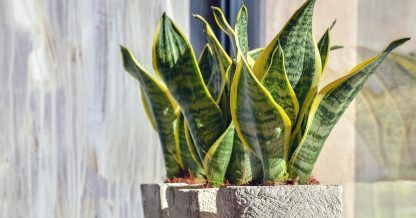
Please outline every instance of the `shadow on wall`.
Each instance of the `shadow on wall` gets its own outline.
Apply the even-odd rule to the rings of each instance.
[[[412,55],[405,55],[393,54],[385,63],[378,73],[369,80],[368,84],[357,98],[356,105],[356,126],[357,132],[356,145],[356,179],[357,183],[355,187],[355,217],[416,217],[416,182],[416,61],[416,57]],[[362,57],[366,57],[375,52],[368,49],[360,48],[358,54]]]

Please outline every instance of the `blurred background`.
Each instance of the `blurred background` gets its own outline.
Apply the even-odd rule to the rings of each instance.
[[[232,24],[242,0],[0,0],[0,217],[142,217],[139,183],[161,182],[164,177],[163,161],[158,139],[146,117],[141,104],[138,85],[122,68],[119,48],[120,44],[129,47],[144,66],[151,71],[151,46],[157,22],[165,10],[189,37],[198,55],[206,41],[202,25],[192,17],[190,13],[199,13],[212,21],[210,5],[222,7]],[[335,18],[338,22],[332,32],[332,42],[345,48],[332,52],[323,85],[345,74],[359,62],[379,52],[393,39],[410,36],[414,39],[403,46],[385,62],[380,70],[374,75],[334,129],[323,150],[313,173],[324,184],[344,184],[344,217],[416,217],[416,9],[416,0],[352,0],[346,1],[318,0],[315,9],[314,23],[315,37],[319,38]],[[249,32],[250,48],[264,47],[279,31],[285,22],[304,0],[245,0],[250,15]],[[230,49],[229,42],[216,28],[218,36],[226,48]]]

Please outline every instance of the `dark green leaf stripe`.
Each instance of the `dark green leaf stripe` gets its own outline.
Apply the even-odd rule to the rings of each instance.
[[[234,136],[233,148],[230,160],[227,171],[227,178],[231,179],[232,184],[239,185],[243,185],[249,183],[253,179],[251,166],[250,159],[250,151],[244,146],[239,137],[237,133],[235,133]]]
[[[175,108],[175,104],[168,91],[164,85],[158,81],[145,70],[135,59],[128,49],[124,47],[121,47],[121,51],[125,70],[136,79],[139,81],[145,101],[144,101],[148,111],[154,119],[155,126],[162,146],[163,154],[168,178],[172,178],[179,175],[180,171],[179,165],[176,159],[176,147],[174,131],[174,124],[176,117]]]
[[[295,178],[299,178],[303,181],[307,180],[311,173],[318,156],[323,146],[325,141],[335,125],[356,95],[361,89],[367,81],[370,76],[374,73],[390,52],[408,40],[409,38],[393,41],[386,49],[376,56],[362,63],[356,67],[347,75],[331,83],[322,89],[316,97],[311,107],[305,133],[290,162],[289,169],[290,177]]]
[[[235,130],[233,122],[231,123],[227,130],[223,133],[211,147],[207,153],[204,160],[204,171],[206,172],[206,176],[209,185],[217,186],[223,184],[225,176],[230,159],[233,148],[234,134]]]
[[[265,88],[269,91],[276,103],[282,107],[290,119],[292,123],[295,123],[299,110],[299,104],[297,99],[288,79],[286,74],[284,56],[283,51],[279,45],[273,55],[272,61],[268,70],[264,76],[261,81]]]
[[[248,65],[247,61],[240,48],[240,38],[247,35],[243,33],[247,29],[238,29],[245,26],[236,25],[236,39],[239,58],[240,62],[238,64],[231,90],[231,110],[232,118],[239,136],[244,145],[255,152],[262,162],[264,175],[263,177],[266,182],[273,182],[284,178],[286,171],[287,150],[290,136],[291,124],[290,120],[286,114],[280,106],[276,104],[271,95],[267,90],[255,77]],[[243,44],[245,40],[241,41]]]
[[[182,169],[185,171],[189,171],[194,177],[199,178],[203,178],[204,174],[203,168],[193,158],[186,140],[185,129],[185,124],[183,115],[180,113],[178,116],[176,123],[175,130],[175,138],[177,146],[177,159],[183,164]]]
[[[321,61],[315,44],[312,32],[312,17],[315,0],[308,0],[292,17],[281,31],[266,48],[254,65],[253,70],[257,78],[261,79],[267,71],[268,66],[270,66],[273,51],[279,46],[279,41],[285,55],[285,65],[288,78],[296,94],[301,107],[311,87],[317,85],[321,71]]]
[[[233,50],[235,53],[236,55],[237,51],[235,39],[235,35],[234,31],[229,24],[224,15],[221,9],[217,7],[212,7],[215,21],[223,32],[226,33],[229,38],[233,48]]]
[[[206,44],[203,49],[199,58],[198,63],[199,67],[203,77],[205,84],[208,84],[208,82],[211,76],[213,71],[215,70],[214,67],[214,59],[213,55],[212,50],[209,44]]]
[[[154,68],[162,77],[174,98],[181,108],[185,118],[189,125],[192,138],[196,146],[199,157],[203,159],[206,153],[214,142],[220,136],[224,129],[221,111],[205,85],[201,74],[192,48],[182,32],[176,27],[168,16],[164,14],[159,23],[153,47],[153,64]]]

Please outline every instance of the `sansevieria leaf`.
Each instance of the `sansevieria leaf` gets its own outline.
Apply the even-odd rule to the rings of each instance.
[[[193,50],[185,36],[176,26],[165,13],[159,22],[153,47],[153,65],[155,70],[160,74],[172,95],[179,105],[190,128],[189,129],[201,160],[204,159],[206,153],[218,137],[222,134],[224,127],[221,111],[205,85],[194,54]]]
[[[236,45],[235,36],[234,30],[233,30],[228,22],[225,17],[221,9],[217,7],[212,7],[214,16],[214,18],[216,22],[222,31],[226,33],[229,38],[233,48],[234,52],[237,53],[237,49]]]
[[[216,70],[214,64],[214,59],[213,55],[212,50],[209,44],[206,44],[204,47],[199,59],[198,62],[199,67],[203,77],[203,79],[206,85],[207,85],[210,78],[214,70]]]
[[[330,38],[330,33],[332,29],[335,25],[336,24],[336,20],[335,20],[330,27],[326,30],[324,34],[318,42],[318,47],[320,55],[321,60],[322,72],[322,74],[327,64],[329,56],[331,49],[331,44],[330,46],[331,41]]]
[[[141,98],[144,109],[147,116],[153,128],[157,131],[156,122],[152,112],[151,106],[149,101],[150,101],[146,95],[144,90],[140,86],[141,94]]]
[[[312,32],[312,17],[315,0],[308,0],[292,17],[286,24],[281,31],[264,50],[254,65],[253,70],[258,79],[262,79],[268,68],[272,60],[272,54],[280,44],[285,56],[285,66],[288,78],[296,94],[300,106],[302,106],[311,88],[319,83],[319,77],[321,73],[321,61],[317,49]]]
[[[357,66],[347,75],[329,84],[321,90],[314,100],[310,110],[305,133],[299,145],[296,149],[290,161],[289,170],[290,177],[294,178],[298,178],[302,181],[307,180],[312,170],[325,141],[338,120],[351,102],[367,81],[370,76],[374,73],[390,52],[408,40],[410,38],[405,38],[394,41],[384,50],[376,56],[365,61]]]
[[[295,123],[299,110],[299,104],[293,89],[290,84],[290,83],[286,74],[285,65],[285,61],[283,51],[279,45],[273,55],[271,65],[266,73],[263,77],[261,81],[264,86],[270,93],[277,104],[280,105],[288,116],[292,123]]]
[[[208,89],[212,96],[218,104],[221,99],[221,96],[223,92],[225,86],[226,80],[226,70],[231,62],[230,58],[219,42],[214,33],[211,27],[205,19],[199,15],[194,15],[194,17],[198,19],[205,24],[206,31],[210,44],[213,49],[213,53],[214,69],[207,84]]]
[[[204,160],[204,168],[208,184],[216,186],[223,184],[228,164],[229,163],[233,147],[234,133],[235,128],[233,123],[231,123],[227,130],[223,133],[211,147],[207,153]]]
[[[238,64],[231,90],[231,113],[237,132],[245,146],[256,153],[263,165],[264,181],[268,182],[272,182],[280,180],[284,178],[286,174],[286,166],[288,146],[291,127],[291,123],[289,118],[280,106],[276,104],[271,95],[263,85],[257,79],[249,67],[243,52],[240,47],[240,42],[245,43],[246,39],[240,41],[240,37],[246,37],[245,30],[238,29],[246,25],[238,25],[239,21],[237,18],[236,31],[236,39],[239,58],[240,62]],[[243,6],[241,13],[246,13]]]
[[[203,160],[198,154],[197,150],[198,150],[194,142],[193,141],[192,137],[190,133],[188,124],[187,123],[185,119],[184,124],[184,129],[185,139],[187,143],[190,154],[194,161],[202,168],[203,166]]]
[[[213,51],[214,55],[217,59],[220,66],[221,73],[224,75],[228,67],[231,63],[232,61],[228,54],[227,53],[221,45],[221,44],[215,35],[215,34],[208,22],[202,17],[199,15],[194,15],[195,19],[196,18],[205,24],[207,36],[211,46],[212,46]]]
[[[121,46],[121,51],[125,70],[136,79],[139,81],[141,87],[146,109],[150,115],[154,118],[154,122],[162,147],[168,179],[179,175],[180,171],[179,165],[176,159],[176,147],[174,131],[174,123],[176,119],[176,112],[175,114],[176,105],[165,86],[146,71],[136,60],[127,48]]]
[[[192,154],[186,140],[185,129],[185,124],[183,115],[179,111],[179,114],[176,121],[175,130],[175,138],[177,146],[176,152],[177,156],[177,158],[182,165],[183,170],[191,173],[193,177],[198,178],[202,178],[204,174],[204,171],[200,164],[192,157]],[[195,153],[194,149],[192,152]]]
[[[239,185],[243,185],[249,183],[253,179],[252,175],[252,171],[251,167],[252,165],[250,162],[250,151],[244,146],[239,137],[237,133],[234,134],[233,148],[230,160],[227,171],[228,178],[231,180],[232,184]]]

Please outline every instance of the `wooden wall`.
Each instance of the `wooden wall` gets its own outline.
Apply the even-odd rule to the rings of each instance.
[[[166,1],[132,0],[1,0],[0,5],[0,197],[0,217],[69,217],[142,217],[139,183],[163,180],[164,170],[158,140],[142,109],[138,85],[122,68],[119,47],[119,43],[128,46],[147,69],[151,70],[151,46],[156,24],[165,10],[187,34],[189,29],[189,1],[171,0]]]

